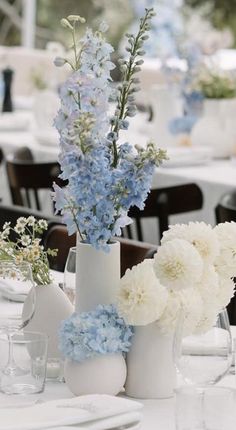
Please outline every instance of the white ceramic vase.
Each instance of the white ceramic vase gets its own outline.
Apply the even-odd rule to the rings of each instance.
[[[68,387],[75,396],[87,394],[104,394],[117,395],[122,389],[124,385],[126,377],[126,366],[125,361],[121,353],[117,354],[111,355],[100,355],[96,357],[88,359],[80,363],[66,359],[64,370],[64,376]]]
[[[173,361],[173,334],[169,335],[163,335],[160,330],[157,323],[153,323],[146,326],[135,327],[135,331],[130,350],[127,355],[127,377],[125,387],[126,394],[131,397],[147,399],[156,398],[168,398],[173,397],[176,380],[176,373]]]
[[[73,307],[70,301],[63,291],[57,285],[51,284],[44,286],[36,286],[36,306],[34,314],[31,320],[27,325],[26,330],[33,331],[37,331],[45,333],[48,335],[48,359],[56,359],[62,357],[58,349],[58,332],[61,321],[69,317],[73,312]],[[24,304],[23,313],[26,312],[31,300],[30,292]]]
[[[176,146],[177,144],[178,138],[172,134],[169,130],[169,122],[175,118],[182,115],[182,101],[176,89],[164,84],[162,85],[153,85],[151,89],[151,101],[153,108],[154,113],[153,124],[153,128],[155,132],[155,135],[160,137],[162,147]]]
[[[191,135],[191,141],[194,146],[203,145],[213,148],[213,157],[226,157],[230,156],[236,152],[236,134],[235,129],[236,103],[236,99],[205,99],[203,107],[203,115],[197,122],[193,128]]]
[[[75,309],[79,312],[85,312],[93,310],[98,304],[105,304],[105,305],[114,303],[118,292],[120,276],[120,242],[115,242],[109,245],[109,252],[105,252],[101,250],[97,250],[90,245],[82,242],[77,237],[76,264],[76,302]]]

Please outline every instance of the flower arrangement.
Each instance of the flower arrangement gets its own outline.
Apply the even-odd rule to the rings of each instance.
[[[133,334],[132,328],[126,325],[123,319],[118,315],[114,305],[99,305],[95,310],[88,312],[84,312],[80,314],[75,313],[69,318],[62,322],[59,334],[59,347],[64,356],[78,362],[100,355],[107,354],[123,353],[128,352],[131,342],[131,338]]]
[[[212,99],[227,99],[231,98],[236,97],[236,80],[234,75],[230,72],[219,70],[215,68],[209,68],[205,67],[200,70],[199,74],[195,78],[192,84],[194,89],[199,91],[205,98]]]
[[[120,288],[117,305],[119,314],[123,317],[127,324],[136,325],[145,325],[156,321],[163,332],[168,332],[174,329],[179,312],[182,308],[185,321],[185,329],[189,333],[205,332],[214,322],[218,314],[229,302],[234,293],[234,283],[232,278],[236,275],[236,223],[232,222],[218,225],[214,228],[202,222],[191,222],[187,224],[179,224],[172,226],[164,234],[160,246],[153,260],[146,260],[130,270],[128,269],[120,282]]]
[[[48,225],[45,219],[36,220],[32,215],[27,218],[23,217],[19,217],[15,225],[11,226],[11,222],[7,222],[3,225],[3,229],[0,233],[0,260],[12,261],[17,264],[27,262],[31,264],[33,279],[36,285],[47,285],[52,281],[50,276],[48,259],[48,255],[53,256],[57,256],[57,249],[48,249],[45,251],[41,243],[42,234],[47,230]],[[11,231],[14,235],[14,241],[10,239]]]
[[[140,19],[140,26],[136,35],[127,34],[128,44],[127,48],[128,58],[119,60],[122,76],[122,81],[115,90],[111,79],[110,72],[114,67],[110,59],[113,47],[105,41],[104,34],[107,28],[103,22],[95,33],[88,28],[81,40],[77,41],[77,27],[86,21],[79,16],[71,15],[61,21],[62,25],[72,34],[74,61],[66,58],[56,58],[55,65],[61,66],[67,63],[72,67],[72,73],[63,86],[60,93],[61,107],[55,120],[55,124],[60,136],[60,150],[59,161],[61,165],[62,173],[61,177],[68,181],[68,185],[62,189],[54,184],[56,209],[62,213],[64,221],[67,225],[69,234],[79,231],[82,240],[90,244],[97,249],[109,250],[108,244],[113,235],[121,235],[121,229],[132,221],[127,215],[129,208],[134,205],[142,209],[151,185],[152,176],[156,167],[166,158],[165,151],[156,148],[152,141],[144,148],[121,141],[121,131],[128,129],[129,125],[128,118],[135,116],[135,94],[138,90],[139,79],[135,76],[143,62],[141,58],[144,54],[143,45],[148,37],[147,33],[150,28],[150,20],[155,15],[152,8],[146,10],[144,17]],[[114,114],[110,116],[111,100],[115,102]]]

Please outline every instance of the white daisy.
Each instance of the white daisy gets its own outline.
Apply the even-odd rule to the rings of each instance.
[[[41,218],[38,222],[39,227],[45,230],[47,229],[48,225],[46,220],[42,219]]]
[[[131,269],[128,269],[120,282],[120,290],[118,296],[118,312],[123,317],[127,324],[136,325],[146,325],[159,319],[165,308],[168,298],[168,291],[160,283],[156,277],[153,268],[153,260],[144,260],[144,261]]]
[[[159,247],[157,252],[154,257],[154,270],[162,285],[166,286],[168,288],[180,290],[188,287],[191,288],[199,279],[202,275],[203,267],[203,262],[201,256],[193,245],[184,240],[179,239],[175,239],[165,243]]]
[[[229,303],[231,299],[234,295],[235,290],[235,286],[234,281],[230,278],[225,278],[219,277],[219,285],[218,292],[216,297],[218,301],[219,307],[219,309],[225,308]]]

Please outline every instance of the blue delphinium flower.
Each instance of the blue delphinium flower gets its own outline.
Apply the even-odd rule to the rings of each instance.
[[[80,314],[75,313],[70,317],[62,322],[59,332],[59,347],[63,355],[64,356],[78,362],[82,362],[88,358],[106,354],[127,353],[131,345],[131,340],[133,333],[133,328],[127,325],[124,321],[118,314],[115,307],[112,305],[99,305],[95,310],[88,312],[84,312]]]
[[[143,54],[142,47],[145,40],[145,34],[149,28],[149,22],[153,15],[153,10],[146,10],[146,14],[140,21],[140,28],[137,36],[128,35],[128,51],[130,55],[129,60],[122,60],[122,67],[123,79],[115,94],[117,104],[114,113],[110,118],[109,109],[109,102],[114,96],[114,89],[111,84],[110,72],[114,66],[109,58],[113,48],[105,40],[102,32],[105,28],[104,23],[96,33],[88,28],[79,45],[73,44],[75,57],[74,64],[65,59],[71,66],[73,71],[62,87],[60,93],[61,107],[54,122],[60,136],[60,151],[59,160],[62,172],[61,178],[68,181],[68,185],[62,189],[54,185],[54,197],[56,210],[61,212],[70,234],[79,231],[83,240],[98,249],[109,251],[108,244],[113,235],[120,235],[123,227],[131,222],[127,214],[130,207],[135,205],[143,209],[143,203],[146,198],[151,185],[152,176],[155,168],[165,157],[165,152],[154,148],[154,144],[149,143],[146,149],[138,149],[127,143],[118,143],[120,130],[127,130],[129,126],[128,118],[136,113],[134,94],[138,89],[137,85],[139,81],[134,75],[139,71],[142,61],[139,57]],[[72,31],[75,41],[75,27],[81,20],[73,21],[73,17],[69,17],[62,23]]]

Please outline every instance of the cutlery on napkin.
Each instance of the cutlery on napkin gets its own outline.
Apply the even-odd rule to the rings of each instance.
[[[43,403],[24,408],[0,408],[0,430],[38,430],[56,428],[59,430],[66,426],[74,426],[79,430],[99,430],[118,429],[122,426],[126,426],[126,428],[136,428],[141,418],[140,409],[143,407],[141,403],[131,400],[108,395],[103,395],[96,394],[82,396],[70,399],[57,400]]]

